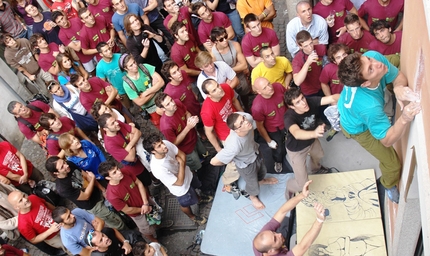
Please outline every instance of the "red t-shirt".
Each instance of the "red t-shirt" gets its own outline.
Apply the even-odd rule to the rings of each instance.
[[[174,99],[177,106],[177,110],[175,112],[173,116],[168,116],[165,114],[161,117],[160,122],[160,130],[166,138],[168,140],[173,143],[186,126],[187,125],[186,108],[178,99]],[[186,154],[190,154],[194,150],[197,140],[197,133],[195,129],[191,129],[187,134],[183,140],[177,147]]]
[[[300,86],[302,93],[306,96],[318,93],[321,89],[321,85],[319,79],[322,69],[322,59],[324,55],[326,55],[326,45],[315,45],[314,48],[318,56],[318,61],[311,64],[308,69],[308,72],[305,79]],[[294,58],[292,62],[293,70],[293,74],[299,73],[302,68],[308,57],[301,49]]]
[[[81,91],[80,94],[80,101],[81,103],[89,113],[94,103],[98,101],[105,102],[108,98],[109,97],[106,92],[105,88],[111,85],[107,82],[97,77],[93,77],[89,79],[88,80],[92,88],[92,90],[88,92],[85,92]],[[120,102],[116,99],[110,104],[118,110],[121,110],[122,106]]]
[[[59,152],[60,154],[61,149],[59,145],[58,140],[59,135],[63,134],[64,133],[68,133],[78,137],[79,136],[77,133],[76,129],[76,125],[74,121],[67,117],[61,117],[58,119],[62,122],[62,126],[58,132],[56,132],[50,131],[50,134],[57,135],[55,140],[53,137],[52,139],[48,136],[46,144],[49,156],[50,155],[58,155]]]
[[[252,36],[251,33],[246,33],[242,40],[242,43],[241,43],[244,56],[247,57],[253,56],[260,57],[260,51],[263,46],[273,47],[280,44],[277,36],[273,29],[263,27],[261,35],[257,37]]]
[[[195,40],[199,38],[198,35],[197,31],[195,29],[191,20],[191,14],[190,14],[187,6],[184,6],[179,9],[178,17],[177,21],[181,22],[185,25],[190,37],[190,41],[197,42],[199,42],[199,40]],[[169,13],[165,19],[164,18],[163,25],[170,31],[168,24],[172,17],[173,16]]]
[[[327,6],[319,2],[313,7],[312,12],[313,14],[317,14],[325,19],[329,16],[331,11],[335,10],[335,19],[334,26],[328,28],[330,43],[334,43],[337,42],[338,38],[336,35],[336,30],[344,26],[344,19],[347,14],[347,11],[350,11],[354,6],[350,0],[335,0],[331,4]]]
[[[399,54],[400,54],[401,47],[402,31],[398,31],[396,32],[392,33],[396,35],[396,38],[393,44],[389,45],[385,44],[378,40],[376,40],[372,41],[369,45],[369,50],[374,50],[384,55]]]
[[[358,40],[353,39],[348,32],[345,33],[339,38],[338,43],[343,43],[347,45],[351,50],[351,53],[357,52],[361,53],[365,53],[369,50],[369,46],[372,41],[377,40],[377,39],[372,36],[369,32],[363,29],[363,36]]]
[[[83,26],[83,24],[79,18],[69,19],[70,24],[70,28],[60,28],[59,34],[59,38],[63,43],[64,45],[68,46],[72,41],[76,41],[80,40],[80,38],[79,34]],[[90,61],[93,57],[93,56],[84,54],[80,51],[75,53],[78,55],[78,56],[82,63],[86,63]]]
[[[325,83],[325,84],[329,85],[331,93],[334,94],[340,94],[344,86],[340,81],[337,75],[338,67],[337,65],[333,63],[329,63],[324,67],[322,71],[319,79],[321,83]]]
[[[43,111],[41,112],[35,111],[31,109],[30,108],[31,114],[32,115],[28,118],[23,118],[33,125],[37,132],[38,131],[42,131],[43,129],[40,125],[39,123],[39,119],[42,113],[48,113],[50,108],[50,106],[40,101],[35,101],[30,104],[41,109]],[[29,139],[33,138],[36,133],[29,128],[23,123],[18,121],[18,126],[20,130],[24,135],[27,139]]]
[[[367,24],[370,25],[377,20],[385,20],[389,22],[392,29],[394,30],[396,25],[398,21],[398,13],[403,12],[404,6],[404,0],[398,0],[390,1],[388,5],[384,7],[379,4],[378,0],[368,0],[363,3],[358,11],[358,15],[363,18],[367,13],[368,15]]]
[[[78,15],[77,11],[73,8],[72,4],[72,0],[65,0],[62,2],[54,2],[50,8],[52,12],[57,10],[62,11],[66,14],[68,19],[77,18],[78,16]]]
[[[192,69],[200,71],[200,69],[199,68],[195,66],[194,62],[197,55],[197,47],[194,42],[194,41],[189,40],[183,45],[179,45],[176,41],[173,45],[171,49],[171,59],[180,67],[184,66],[185,65],[190,69]]]
[[[114,185],[108,184],[107,188],[106,195],[107,200],[111,203],[114,208],[119,211],[123,209],[126,205],[130,207],[142,207],[143,201],[137,185],[135,182],[137,178],[136,176],[121,168],[121,172],[123,173],[123,177],[118,185]],[[140,214],[129,214],[129,216],[139,216]]]
[[[3,244],[1,248],[5,250],[4,256],[23,256],[24,254],[25,253],[21,250],[12,246],[7,244]]]
[[[164,92],[174,99],[179,99],[186,107],[189,112],[193,115],[200,115],[201,108],[200,104],[197,100],[193,91],[192,90],[192,82],[190,78],[184,70],[181,70],[181,72],[183,79],[179,85],[173,85],[170,83],[167,84]]]
[[[50,52],[46,53],[40,53],[38,63],[41,68],[46,72],[52,67],[55,67],[57,64],[54,56],[53,55],[54,52],[59,52],[59,48],[57,44],[55,43],[50,43],[49,46]]]
[[[228,84],[219,84],[225,92],[224,97],[218,102],[213,102],[208,96],[203,103],[201,113],[201,118],[204,126],[210,127],[214,127],[214,130],[219,139],[223,141],[229,136],[230,130],[226,123],[227,117],[232,113],[237,111],[232,102],[234,96],[234,92]]]
[[[114,14],[111,2],[110,0],[99,0],[98,4],[96,5],[88,4],[88,9],[95,17],[102,16],[104,17],[106,21],[110,22],[112,19],[113,14]]]
[[[117,120],[121,128],[117,135],[112,137],[104,135],[104,140],[106,151],[108,152],[119,162],[123,161],[128,154],[125,148],[130,141],[130,134],[133,128],[129,125]],[[127,170],[131,173],[135,175],[139,175],[144,171],[144,167],[142,163],[135,157],[135,161],[133,165],[127,165],[123,162],[123,169]]]
[[[107,22],[103,16],[95,17],[95,23],[93,27],[82,26],[81,33],[80,31],[81,45],[82,49],[96,49],[96,46],[101,42],[107,42],[110,38],[110,30],[112,29],[112,25],[109,20]],[[90,56],[94,57],[95,55],[99,62],[101,58],[100,54],[95,54]],[[114,53],[119,51],[118,46],[117,48],[116,44],[112,50]]]
[[[32,204],[30,212],[23,214],[18,212],[18,231],[28,240],[32,240],[38,235],[48,230],[49,228],[54,222],[52,218],[52,212],[45,204],[45,200],[40,198],[35,195],[29,195],[28,198]],[[57,231],[49,236],[47,239],[53,238],[59,231]]]
[[[284,122],[283,118],[287,108],[284,102],[284,97],[285,89],[282,84],[278,83],[273,83],[274,93],[270,99],[264,99],[261,95],[257,95],[254,100],[252,106],[252,115],[255,121],[259,122],[263,120],[265,129],[269,132],[275,132],[279,129],[280,130],[284,130]]]
[[[209,38],[210,41],[210,37],[211,31],[214,27],[222,27],[226,29],[232,25],[230,20],[227,15],[221,12],[212,12],[213,18],[211,23],[207,23],[202,20],[199,25],[198,28],[198,34],[201,44],[205,43]]]
[[[2,141],[4,142],[0,142],[0,173],[1,175],[6,177],[9,172],[21,176],[24,174],[22,168],[19,157],[16,154],[17,150],[13,145],[6,141]],[[32,163],[28,160],[26,159],[28,173],[28,177],[30,177],[32,173],[33,167]],[[15,186],[20,186],[19,182],[12,180],[11,179],[11,183]]]

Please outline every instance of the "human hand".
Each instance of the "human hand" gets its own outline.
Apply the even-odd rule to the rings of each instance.
[[[212,49],[213,45],[212,41],[208,39],[207,39],[205,43],[204,44],[205,48],[210,49]]]
[[[400,106],[400,109],[403,110],[404,106],[404,101],[408,101],[413,102],[420,101],[420,97],[418,93],[411,90],[409,87],[405,86],[398,86],[394,88],[394,92],[397,100]]]
[[[31,81],[35,81],[36,79],[36,75],[31,75],[28,77]]]
[[[52,233],[51,234],[56,232],[60,230],[61,226],[60,224],[53,222],[55,223],[52,223],[48,230]]]
[[[339,37],[343,35],[346,31],[346,27],[344,26],[336,30],[336,37]]]
[[[148,38],[146,38],[142,40],[142,45],[145,47],[143,48],[148,48],[150,46],[150,42]]]
[[[267,143],[270,148],[275,149],[276,149],[278,145],[277,145],[276,141],[272,140],[271,141]]]
[[[417,114],[419,114],[421,110],[421,106],[420,102],[411,102],[404,108],[401,115],[406,122],[411,122]]]
[[[323,205],[317,202],[314,205],[314,209],[316,213],[317,217],[316,215],[317,221],[323,223],[326,218],[325,213],[325,209]]]
[[[115,38],[111,38],[106,42],[110,48],[114,47],[115,42],[114,39]]]
[[[323,137],[324,133],[324,130],[325,124],[322,124],[320,125],[314,130],[315,136],[314,138]]]
[[[190,129],[194,128],[199,121],[199,118],[196,116],[191,116],[191,117],[187,119],[187,124],[186,126]]]
[[[0,183],[7,184],[5,185],[10,185],[11,183],[11,181],[7,178],[4,176],[0,175]]]
[[[304,185],[302,189],[302,193],[301,193],[305,198],[309,196],[310,192],[309,189],[309,185],[314,181],[310,180],[308,181],[304,184]]]
[[[25,174],[24,175],[20,177],[19,182],[21,184],[27,183],[28,181],[28,176],[29,175]]]
[[[96,179],[95,174],[89,171],[86,171],[87,175],[88,181],[92,181],[92,180]]]
[[[310,53],[306,61],[307,64],[310,65],[314,62],[317,62],[318,60],[318,56],[315,50],[313,50],[311,54]]]
[[[126,250],[125,251],[126,256],[128,254],[132,251],[132,247],[128,242],[124,242],[122,248],[122,249]]]
[[[61,44],[60,46],[59,44],[59,52],[64,53],[65,51],[65,46]]]
[[[146,214],[151,212],[152,208],[150,205],[144,205],[146,204],[142,205],[141,210],[141,214]]]

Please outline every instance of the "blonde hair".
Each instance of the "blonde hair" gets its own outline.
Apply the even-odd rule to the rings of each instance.
[[[211,54],[206,51],[202,51],[198,53],[195,59],[195,63],[196,67],[201,68],[202,68],[212,62],[213,62],[213,60]]]
[[[61,149],[63,149],[65,152],[66,156],[72,156],[77,155],[78,151],[73,151],[75,150],[70,149],[72,142],[72,141],[75,136],[69,133],[62,133],[58,138],[58,143]]]

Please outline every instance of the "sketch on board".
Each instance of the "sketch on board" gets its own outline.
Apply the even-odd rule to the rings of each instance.
[[[385,242],[383,236],[378,236],[363,235],[352,238],[348,236],[338,237],[328,239],[327,244],[316,244],[312,245],[308,251],[308,256],[357,256],[386,255],[385,250]]]
[[[335,204],[342,204],[344,205],[350,219],[355,220],[374,218],[379,216],[379,203],[376,183],[374,179],[367,178],[361,181],[349,184],[339,188],[339,187],[332,185],[327,187],[322,191],[312,191],[309,196],[301,201],[308,207],[313,207],[315,202],[319,202],[327,208]]]

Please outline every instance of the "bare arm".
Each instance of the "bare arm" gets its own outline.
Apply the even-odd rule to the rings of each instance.
[[[300,128],[297,124],[293,124],[295,125],[290,126],[289,130],[292,135],[298,140],[304,140],[315,139],[319,137],[323,137],[324,131],[324,124],[318,126],[315,130],[311,130],[309,131],[300,129]]]
[[[54,223],[52,223],[49,229],[44,232],[39,234],[32,239],[28,241],[32,242],[30,243],[36,244],[41,242],[45,240],[54,233],[59,231],[61,227],[60,224]]]
[[[185,153],[178,149],[178,154],[176,155],[176,159],[179,163],[179,171],[177,177],[177,179],[175,183],[173,183],[173,185],[180,186],[182,186],[184,182],[185,175],[186,157]]]
[[[108,85],[110,86],[105,87],[106,93],[108,96],[108,98],[104,103],[107,105],[111,104],[116,98],[117,94],[118,94],[118,90],[114,87],[112,85]]]
[[[20,184],[27,183],[28,179],[28,168],[25,156],[19,151],[17,150],[16,154],[20,160],[20,164],[22,168],[23,172],[23,174],[18,180]]]
[[[273,4],[272,5],[264,9],[262,13],[258,15],[258,19],[261,21],[268,21],[272,20],[275,16],[276,15],[276,11]]]
[[[207,7],[208,7],[212,10],[215,11],[218,5],[219,1],[220,0],[215,0],[212,2],[208,0],[204,0],[203,2],[205,3]]]
[[[262,58],[261,57],[257,57],[252,55],[252,56],[245,57],[246,59],[246,60],[251,67],[254,68],[261,62],[262,62]]]
[[[158,4],[156,0],[149,0],[148,3],[148,5],[144,8],[143,9],[144,12],[147,13],[155,9],[156,7],[157,9]]]
[[[77,133],[81,139],[86,140],[92,142],[86,134],[78,127],[75,128],[75,129]]]
[[[403,22],[404,20],[402,16],[402,19],[399,24],[398,26],[394,31],[394,32],[399,31],[401,31],[403,28]]]
[[[284,81],[284,87],[287,89],[291,88],[290,87],[290,85],[292,78],[293,77],[291,71],[290,73],[286,73],[286,75]]]
[[[146,90],[136,98],[132,101],[135,103],[139,106],[141,106],[148,102],[155,94],[157,92],[164,86],[164,81],[161,77],[157,72],[154,72],[152,76],[152,87],[151,87]]]
[[[325,96],[321,98],[321,103],[319,104],[323,105],[326,105],[334,103],[338,103],[337,102],[340,96],[340,94],[332,94],[334,95]]]
[[[82,51],[81,50],[81,42],[79,41],[71,41],[67,46],[74,50],[76,52]]]
[[[236,110],[240,112],[244,112],[244,111],[240,103],[236,97],[233,97],[232,102],[232,103],[236,109]]]
[[[312,184],[312,180],[308,180],[303,187],[302,192],[298,195],[285,202],[279,209],[275,214],[273,217],[275,219],[279,222],[281,223],[284,219],[287,213],[297,206],[296,205],[301,202],[304,198],[308,197],[309,193],[309,186],[311,182]]]
[[[303,65],[301,69],[298,73],[293,74],[294,83],[299,86],[300,85],[301,85],[306,78],[308,71],[309,67],[312,63],[317,61],[318,57],[316,53],[314,52],[308,56],[308,57],[306,61]]]
[[[148,197],[146,190],[142,182],[138,179],[136,179],[135,183],[137,184],[141,197],[143,204],[141,208],[141,214],[145,214],[151,212],[152,208],[149,204]]]
[[[237,85],[239,85],[239,81],[240,82],[237,76],[236,76],[231,80],[227,80],[226,82],[232,89],[236,88]]]
[[[139,140],[142,134],[142,132],[134,126],[132,126],[132,129],[130,135],[130,141],[127,146],[126,149],[130,144],[130,147],[134,147]]]
[[[222,150],[221,146],[218,141],[217,137],[215,133],[214,128],[213,126],[209,127],[208,126],[204,126],[205,133],[209,141],[215,149],[218,152]]]
[[[327,96],[331,95],[331,91],[329,85],[325,83],[321,83],[321,87],[323,92],[325,96]]]
[[[244,71],[248,69],[248,65],[242,50],[239,43],[233,41],[233,45],[235,48],[237,53],[236,56],[237,60],[236,64],[233,68],[233,70],[237,73],[243,72]]]
[[[279,44],[271,47],[272,50],[275,55],[276,56],[280,56],[280,46]]]
[[[126,42],[126,38],[124,33],[121,29],[120,31],[117,31],[118,35],[120,39],[123,44],[123,45],[127,45]]]
[[[232,26],[228,26],[230,27],[225,28],[228,36],[228,39],[231,40],[235,37],[235,33]]]
[[[200,70],[196,70],[188,68],[187,65],[184,65],[180,67],[180,69],[185,71],[189,76],[193,76],[194,77],[198,76],[201,72]]]
[[[98,54],[98,53],[97,49],[93,48],[95,49],[86,49],[82,48],[82,50],[83,54],[88,55]]]
[[[150,25],[149,19],[146,14],[145,14],[141,16],[141,18],[144,24],[149,25]]]
[[[267,131],[264,126],[264,122],[262,121],[256,121],[257,129],[259,133],[267,143],[270,143],[272,140],[268,134]]]
[[[78,201],[82,201],[89,200],[93,191],[96,180],[94,173],[90,172],[86,171],[88,172],[82,172],[83,174],[83,178],[87,180],[88,182],[88,184],[84,191],[82,191],[77,199]]]
[[[177,146],[182,142],[190,130],[194,129],[194,128],[199,121],[199,118],[196,116],[192,116],[194,117],[188,117],[187,119],[187,123],[183,130],[178,134],[174,142],[172,143],[175,144]],[[188,110],[187,113],[189,114]]]

